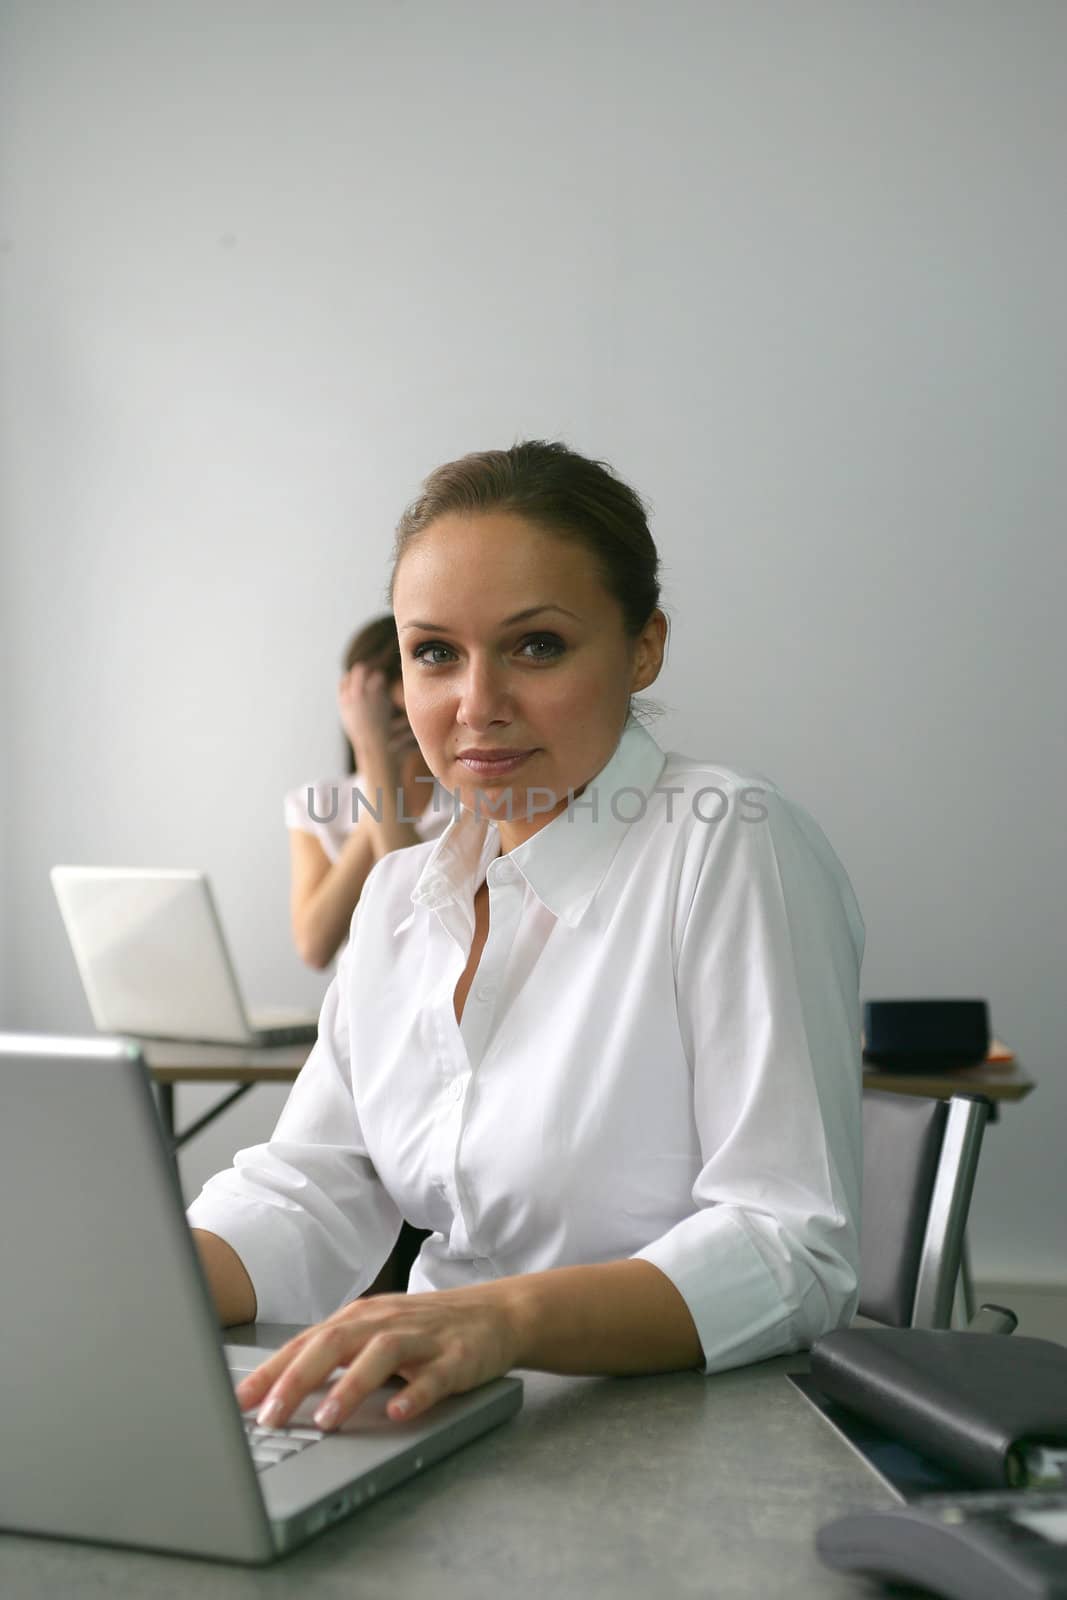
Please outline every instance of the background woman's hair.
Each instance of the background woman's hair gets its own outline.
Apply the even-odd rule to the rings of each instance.
[[[384,614],[368,622],[353,635],[346,646],[342,659],[343,670],[347,672],[357,663],[368,663],[384,671],[387,685],[391,689],[402,677],[401,659],[395,620],[391,614]],[[353,774],[358,770],[350,741],[344,737],[346,772]]]
[[[560,442],[529,440],[514,444],[510,449],[476,452],[437,467],[424,481],[421,492],[404,513],[397,526],[388,594],[391,605],[396,573],[404,552],[440,516],[500,511],[515,513],[546,531],[583,545],[597,561],[606,589],[620,602],[627,634],[636,638],[660,602],[658,553],[648,525],[646,506],[638,494],[614,474],[608,463],[583,457]]]

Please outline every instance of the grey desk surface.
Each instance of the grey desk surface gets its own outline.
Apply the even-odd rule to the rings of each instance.
[[[813,1550],[815,1528],[850,1506],[892,1505],[889,1492],[786,1381],[786,1372],[805,1370],[805,1356],[778,1359],[708,1378],[694,1372],[625,1379],[571,1378],[525,1372],[526,1402],[518,1415],[269,1569],[250,1569],[97,1546],[0,1534],[0,1594],[21,1600],[92,1597],[102,1600],[186,1600],[247,1600],[293,1594],[318,1600],[519,1600],[577,1596],[584,1600],[687,1596],[765,1598],[788,1592],[790,1600],[866,1594],[864,1584],[822,1568]],[[277,1346],[292,1330],[266,1325],[227,1332],[227,1341]]]

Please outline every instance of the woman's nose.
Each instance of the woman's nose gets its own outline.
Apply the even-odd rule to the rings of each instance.
[[[502,670],[489,660],[472,658],[463,677],[457,714],[458,721],[472,727],[483,727],[497,722],[510,720],[509,695]]]

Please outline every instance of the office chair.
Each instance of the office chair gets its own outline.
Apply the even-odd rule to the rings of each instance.
[[[957,1284],[963,1267],[967,1317],[974,1316],[965,1257],[965,1228],[985,1125],[991,1105],[981,1097],[958,1096],[948,1101],[872,1090],[863,1093],[864,1178],[863,1183],[859,1315],[898,1328],[949,1329]]]

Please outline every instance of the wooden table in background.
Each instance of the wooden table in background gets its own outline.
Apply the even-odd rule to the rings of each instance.
[[[293,1083],[311,1048],[310,1044],[275,1049],[252,1049],[241,1046],[196,1044],[140,1040],[158,1094],[164,1125],[176,1151],[258,1083]],[[992,1103],[991,1120],[995,1120],[999,1103],[1020,1101],[1033,1090],[1036,1084],[1021,1071],[1012,1052],[998,1040],[993,1042],[988,1060],[982,1065],[958,1068],[935,1075],[889,1073],[877,1068],[864,1069],[863,1087],[897,1093],[947,1098],[955,1094],[981,1094]],[[235,1085],[233,1089],[180,1133],[175,1126],[174,1088],[178,1083]]]
[[[1021,1071],[1013,1052],[999,1040],[993,1040],[986,1062],[976,1065],[947,1069],[937,1074],[888,1072],[878,1067],[864,1067],[863,1088],[943,1099],[959,1094],[983,1096],[991,1102],[990,1121],[996,1121],[1000,1103],[1020,1101],[1035,1088],[1035,1083]]]

